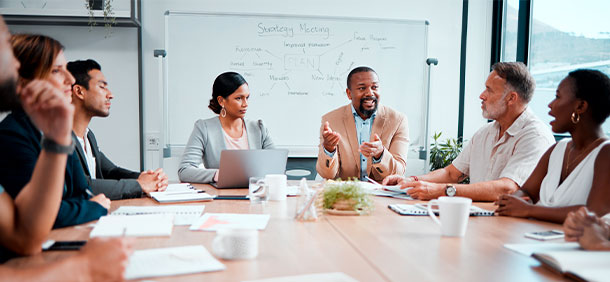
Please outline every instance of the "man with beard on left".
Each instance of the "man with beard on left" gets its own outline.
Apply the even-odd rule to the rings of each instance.
[[[380,96],[378,75],[374,70],[365,66],[360,66],[352,70],[347,77],[347,96],[351,103],[333,110],[322,117],[322,123],[320,131],[320,141],[318,157],[316,167],[318,174],[322,177],[328,179],[340,178],[345,179],[354,177],[364,181],[370,178],[379,181],[392,174],[404,175],[409,144],[409,135],[407,117],[395,110],[383,105],[379,105]]]

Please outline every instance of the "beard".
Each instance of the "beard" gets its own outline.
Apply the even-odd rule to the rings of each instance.
[[[12,78],[7,80],[0,83],[0,112],[12,111],[21,107],[20,101],[17,94],[17,80],[14,78]]]
[[[506,113],[507,109],[507,103],[504,98],[506,97],[504,95],[502,98],[498,100],[495,104],[489,104],[485,105],[484,103],[484,107],[482,110],[482,114],[484,118],[491,120],[495,120]]]
[[[358,108],[360,112],[361,113],[367,118],[371,117],[376,111],[378,107],[378,99],[374,97],[369,97],[371,98],[363,98],[360,102],[359,108]],[[372,100],[374,103],[374,108],[370,110],[365,109],[363,105],[363,101],[365,100]]]

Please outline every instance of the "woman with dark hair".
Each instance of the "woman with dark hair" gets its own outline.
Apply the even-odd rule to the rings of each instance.
[[[107,210],[110,206],[110,200],[103,195],[99,195],[92,198],[87,194],[88,185],[78,159],[71,154],[74,148],[70,138],[66,140],[56,140],[42,134],[36,124],[46,123],[45,126],[58,127],[58,125],[52,124],[53,120],[31,120],[20,105],[15,105],[11,113],[0,123],[0,179],[0,183],[9,195],[15,198],[26,185],[32,176],[38,158],[43,148],[52,152],[68,154],[65,172],[62,200],[53,227],[56,228],[74,225],[96,220],[103,215],[107,214]],[[75,80],[65,67],[67,63],[63,51],[63,46],[57,41],[52,38],[41,35],[18,34],[12,36],[10,40],[14,54],[20,65],[18,73],[18,89],[23,89],[32,81],[43,82],[50,90],[59,91],[69,102],[71,98],[71,86]],[[53,100],[47,100],[43,104],[47,103],[46,107],[52,106]],[[62,114],[58,111],[54,114]]]
[[[595,213],[603,215],[610,212],[610,162],[610,140],[603,134],[602,125],[610,113],[610,80],[607,75],[595,70],[575,70],[563,79],[557,89],[555,98],[549,105],[550,110],[549,114],[556,119],[551,122],[552,130],[557,133],[569,132],[572,137],[563,139],[549,148],[540,160],[537,166],[520,190],[511,195],[500,196],[497,202],[499,206],[496,212],[500,215],[533,218],[560,223],[564,221],[569,213],[585,206]],[[526,201],[520,197],[529,197],[532,203]]]
[[[250,95],[248,84],[240,74],[233,72],[226,72],[219,75],[215,80],[213,86],[212,96],[208,107],[219,116],[197,121],[184,151],[178,173],[180,181],[195,183],[209,183],[217,181],[218,177],[221,151],[227,149],[231,150],[242,149],[272,149],[274,146],[268,131],[261,120],[252,121],[244,119],[248,106],[248,99]],[[199,168],[203,162],[204,168]]]

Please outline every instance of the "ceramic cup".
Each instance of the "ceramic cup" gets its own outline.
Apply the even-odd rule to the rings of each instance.
[[[269,174],[265,176],[265,182],[268,186],[269,192],[269,200],[274,201],[282,201],[286,200],[287,196],[287,176],[283,174]]]
[[[218,230],[212,245],[212,249],[215,255],[223,259],[250,259],[255,258],[258,254],[258,230],[254,229],[244,229],[224,228]]]
[[[254,204],[261,203],[265,203],[267,200],[269,195],[268,190],[268,186],[264,178],[258,177],[249,177],[249,196],[250,202]]]
[[[428,204],[428,212],[433,221],[441,226],[441,234],[444,236],[463,237],[465,234],[470,213],[470,208],[472,201],[471,199],[462,197],[439,197],[438,200],[431,200]],[[440,222],[436,217],[432,209],[433,205],[439,205],[439,212]]]

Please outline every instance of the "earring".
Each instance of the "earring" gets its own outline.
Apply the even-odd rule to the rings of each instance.
[[[577,124],[580,120],[580,115],[575,112],[573,112],[571,116],[571,120],[573,124]]]
[[[226,110],[224,106],[222,106],[222,108],[220,112],[221,117],[224,117],[222,118],[226,117]]]

